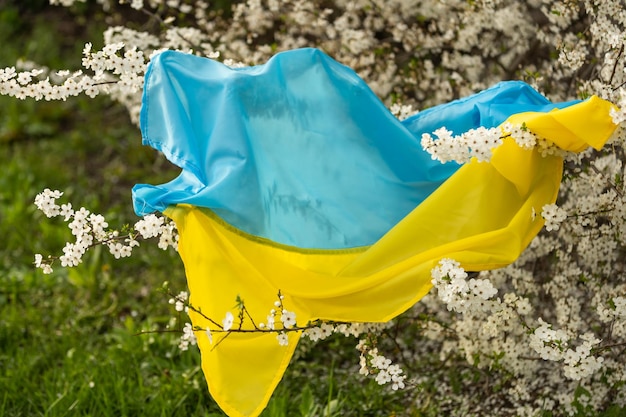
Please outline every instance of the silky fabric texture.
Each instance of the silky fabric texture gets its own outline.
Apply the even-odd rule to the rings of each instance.
[[[512,114],[527,111],[544,112],[573,103],[553,104],[523,82],[505,82],[470,97],[424,111],[400,123],[354,72],[316,49],[301,49],[277,54],[262,66],[233,69],[213,60],[173,51],[166,51],[153,58],[147,70],[141,116],[143,142],[161,151],[183,170],[178,178],[161,186],[139,185],[134,188],[135,211],[140,215],[163,210],[170,205],[183,203],[210,208],[230,224],[246,232],[284,244],[310,248],[338,249],[372,245],[460,167],[456,163],[440,164],[420,147],[421,136],[443,126],[458,134],[477,127],[496,127]]]
[[[313,245],[315,239],[298,238],[298,234],[278,233],[283,239],[272,239],[272,228],[281,224],[278,218],[264,225],[264,233],[254,233],[256,226],[244,220],[248,206],[237,207],[235,200],[218,204],[212,202],[222,195],[250,203],[235,191],[221,190],[203,170],[211,170],[211,157],[185,153],[212,148],[198,137],[192,147],[184,134],[195,131],[164,122],[169,104],[179,113],[178,104],[194,102],[186,98],[194,92],[185,92],[179,100],[151,101],[150,76],[148,72],[142,114],[142,130],[146,141],[161,150],[184,170],[182,176],[163,187],[136,186],[135,205],[138,211],[158,209],[175,220],[180,234],[179,251],[184,263],[190,294],[190,303],[203,314],[190,311],[192,325],[213,330],[212,344],[203,330],[196,333],[202,356],[202,366],[211,394],[221,408],[230,416],[256,416],[264,409],[292,357],[300,332],[288,332],[289,344],[281,347],[273,333],[230,333],[226,338],[207,317],[219,322],[230,311],[236,318],[235,298],[240,297],[256,323],[264,322],[280,291],[285,309],[295,312],[298,325],[317,319],[357,322],[386,321],[406,310],[431,290],[430,271],[442,257],[458,260],[469,271],[501,267],[514,261],[542,227],[541,206],[555,201],[562,174],[562,159],[555,156],[542,157],[537,150],[523,150],[510,138],[497,148],[490,163],[471,162],[460,167],[417,158],[415,164],[424,164],[423,178],[430,180],[430,191],[421,196],[407,213],[375,237],[370,229],[357,239],[371,244],[347,245],[344,237],[326,245]],[[583,102],[552,105],[521,83],[505,83],[472,97],[428,110],[402,123],[395,121],[382,105],[374,105],[367,111],[384,112],[385,116],[371,114],[369,119],[388,120],[391,132],[407,132],[417,144],[422,131],[430,132],[441,126],[452,126],[456,134],[479,125],[496,126],[506,121],[527,125],[530,130],[567,150],[580,151],[591,145],[600,149],[615,128],[609,116],[610,104],[594,97]],[[257,182],[264,177],[254,153],[246,154],[246,160],[216,158],[228,153],[213,153],[214,163],[225,169],[219,178],[242,174],[239,164],[253,164]],[[335,78],[337,90],[347,94],[343,105],[349,107],[352,96],[342,83],[365,85],[347,76]],[[417,180],[386,194],[402,201],[395,193],[423,185]],[[264,140],[264,130],[246,132],[247,141]],[[379,196],[363,201],[367,210],[377,212]],[[285,182],[298,182],[300,171],[283,172]],[[357,177],[356,186],[370,187],[373,176]],[[406,173],[414,167],[393,166],[382,170]],[[393,149],[395,136],[389,133],[389,142],[369,142]],[[306,54],[326,61],[327,57],[305,49]],[[182,85],[186,81],[168,77],[170,85]],[[404,159],[388,158],[385,163],[409,163]],[[247,116],[244,110],[242,120],[230,120],[233,125],[243,124]],[[339,97],[325,106],[343,106]],[[251,322],[245,319],[242,329],[253,329]],[[261,209],[256,216],[277,215]],[[372,145],[370,152],[381,154],[385,153]],[[219,104],[210,111],[224,114]],[[348,201],[344,209],[350,212],[354,202]],[[268,67],[257,68],[255,74],[269,71]],[[400,149],[410,140],[398,139]],[[283,71],[284,66],[275,64],[273,71]],[[328,144],[345,140],[337,135]],[[289,130],[291,117],[283,121]],[[522,103],[516,112],[515,99]],[[164,107],[152,114],[155,105]],[[527,112],[528,106],[535,106],[534,112]],[[214,135],[203,139],[210,143]],[[425,154],[416,150],[412,156]],[[229,170],[227,162],[236,163]],[[338,71],[349,71],[340,65]]]

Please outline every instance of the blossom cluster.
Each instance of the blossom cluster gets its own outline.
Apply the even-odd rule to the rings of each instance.
[[[567,217],[566,211],[559,207],[555,204],[547,204],[542,207],[541,217],[545,220],[544,226],[547,231],[558,230],[559,228],[559,224],[564,221]]]
[[[500,129],[496,128],[488,128],[480,127],[475,129],[471,129],[459,135],[455,135],[450,131],[444,127],[434,130],[433,134],[437,137],[436,141],[428,132],[423,134],[421,140],[421,144],[424,149],[429,152],[434,160],[438,160],[443,163],[453,161],[462,164],[469,162],[473,157],[479,162],[485,162],[490,160],[492,155],[493,150],[502,144],[502,133]]]
[[[266,322],[260,322],[258,326],[262,329],[277,330],[276,319],[278,317],[283,330],[278,333],[277,338],[280,345],[284,346],[288,345],[288,339],[285,330],[293,329],[296,325],[296,316],[295,312],[287,310],[283,305],[284,296],[279,293],[278,298],[274,303],[274,306],[266,317]]]
[[[506,122],[499,128],[487,128],[481,127],[464,132],[459,135],[455,135],[445,127],[440,128],[431,133],[424,133],[421,138],[421,147],[430,154],[432,159],[444,163],[453,161],[459,164],[464,164],[474,159],[479,162],[489,162],[494,150],[504,143],[504,139],[512,138],[519,147],[529,150],[535,148],[543,156],[554,155],[565,157],[567,153],[551,142],[532,133],[524,124],[516,125]],[[614,111],[613,118],[620,117]],[[396,109],[400,108],[396,105]]]
[[[188,300],[189,296],[188,292],[186,291],[181,291],[178,295],[169,299],[169,304],[171,304],[175,306],[175,310],[178,312],[183,312],[187,313],[188,311],[188,307],[186,304]]]
[[[154,237],[159,237],[158,246],[164,250],[171,246],[177,248],[178,236],[173,222],[165,222],[164,218],[151,214],[138,221],[133,228],[127,231],[122,231],[109,229],[109,224],[101,214],[92,213],[84,207],[74,210],[71,203],[58,204],[57,200],[64,194],[57,190],[45,189],[35,197],[35,206],[49,218],[58,216],[63,218],[74,237],[74,241],[66,243],[63,249],[63,255],[45,257],[40,254],[35,254],[35,266],[42,269],[44,273],[49,274],[53,272],[52,264],[58,259],[62,267],[73,267],[78,266],[89,249],[99,245],[105,245],[116,259],[130,257],[134,248],[140,245],[138,239],[148,239]]]
[[[541,315],[549,312],[530,302],[543,290],[535,287],[532,273],[519,267],[529,259],[522,258],[515,264],[501,270],[480,273],[484,281],[493,281],[497,286],[511,289],[501,297],[496,297],[491,282],[485,286],[491,290],[470,307],[466,306],[468,296],[472,291],[467,279],[469,275],[457,262],[445,258],[432,271],[433,283],[437,291],[437,298],[445,303],[455,316],[453,320],[438,309],[434,295],[427,296],[415,309],[422,312],[431,310],[432,314],[422,326],[421,334],[441,347],[439,359],[449,361],[451,357],[462,355],[468,363],[478,368],[491,369],[491,377],[503,381],[513,377],[517,382],[504,389],[503,398],[513,402],[513,408],[518,415],[532,415],[539,410],[558,410],[567,415],[573,412],[575,404],[582,400],[573,388],[571,392],[561,390],[558,397],[548,400],[547,396],[554,396],[554,392],[545,389],[552,383],[567,387],[584,386],[586,390],[595,388],[604,395],[609,393],[598,388],[604,385],[602,375],[611,375],[611,384],[618,383],[615,374],[623,376],[626,369],[622,363],[614,357],[608,358],[603,353],[610,353],[614,347],[620,352],[626,343],[615,343],[615,334],[610,334],[611,342],[599,339],[597,331],[580,332],[585,327],[572,325],[573,315],[581,315],[580,304],[576,310],[571,307],[586,300],[578,298],[555,300],[558,326],[542,319]],[[623,303],[620,299],[605,311],[606,321],[621,328],[622,324],[617,318],[617,305]],[[584,394],[586,404],[594,410],[608,398]],[[541,382],[533,379],[549,365],[552,369]],[[554,282],[546,281],[545,288],[554,290]],[[569,288],[565,280],[559,280],[563,290]],[[617,402],[622,403],[625,399],[622,392]],[[516,292],[527,293],[526,297],[519,296]],[[530,251],[540,249],[533,246]]]
[[[448,310],[463,313],[472,309],[481,308],[486,304],[484,303],[498,293],[489,280],[472,278],[467,280],[468,275],[458,262],[451,259],[442,259],[437,267],[432,270],[432,282],[438,293],[439,298],[447,305]]]
[[[406,377],[399,365],[391,363],[392,361],[379,353],[377,347],[370,347],[366,339],[362,339],[357,345],[357,349],[360,353],[360,368],[359,373],[362,375],[375,375],[376,382],[380,385],[391,383],[392,390],[396,390],[405,388],[405,383]]]
[[[553,330],[551,325],[545,322],[540,318],[538,321],[539,325],[530,336],[529,346],[539,354],[542,359],[547,360],[558,361],[563,360],[564,364],[563,372],[565,377],[572,380],[580,380],[589,376],[600,369],[604,359],[600,356],[592,356],[592,349],[601,342],[591,333],[581,335],[582,343],[574,349],[568,347],[569,339],[567,332],[560,330]]]
[[[179,349],[183,351],[187,351],[190,345],[193,346],[197,345],[197,338],[194,329],[190,323],[185,323],[182,329],[182,334],[178,345]]]

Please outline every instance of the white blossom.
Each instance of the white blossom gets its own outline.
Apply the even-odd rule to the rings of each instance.
[[[277,339],[280,346],[287,346],[289,342],[287,334],[285,332],[281,332],[277,334]]]
[[[281,323],[282,321],[284,327],[288,329],[294,327],[296,324],[296,316],[295,312],[289,311],[285,309],[283,309],[281,313]]]
[[[180,338],[178,346],[180,350],[185,351],[189,349],[189,345],[197,345],[197,339],[195,333],[191,324],[189,323],[185,323],[183,329],[183,333]]]
[[[225,317],[222,321],[223,331],[227,331],[231,330],[232,327],[234,322],[234,317],[232,313],[231,312],[227,312]]]
[[[542,211],[541,215],[545,221],[545,227],[547,231],[554,231],[559,229],[560,225],[567,217],[567,212],[555,204],[547,204],[542,207]]]

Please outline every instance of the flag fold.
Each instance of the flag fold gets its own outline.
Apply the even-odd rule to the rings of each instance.
[[[264,65],[234,69],[212,60],[168,50],[152,58],[146,76],[141,117],[142,139],[183,169],[172,182],[156,186],[141,184],[132,189],[135,211],[140,215],[160,210],[175,221],[180,235],[179,252],[185,266],[191,305],[202,312],[189,311],[193,326],[214,330],[212,343],[205,332],[196,332],[209,391],[220,407],[230,416],[256,416],[264,409],[292,357],[301,332],[287,332],[288,346],[280,346],[275,333],[230,333],[223,341],[218,324],[228,311],[237,317],[235,299],[240,298],[255,322],[244,320],[242,330],[251,330],[267,319],[280,291],[284,308],[295,313],[298,326],[317,319],[356,322],[386,322],[416,304],[431,288],[430,270],[444,257],[458,260],[466,270],[477,271],[505,266],[516,259],[542,227],[541,207],[556,200],[562,174],[563,158],[519,147],[511,137],[495,150],[490,162],[472,161],[463,165],[436,162],[420,146],[421,135],[445,127],[457,135],[476,127],[497,127],[508,121],[520,125],[566,150],[578,152],[590,146],[601,148],[615,129],[609,114],[612,104],[595,97],[580,102],[552,103],[523,82],[505,82],[466,98],[429,109],[398,122],[356,73],[315,49],[301,49],[277,54]]]

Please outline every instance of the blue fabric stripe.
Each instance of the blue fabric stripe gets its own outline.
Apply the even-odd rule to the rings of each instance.
[[[458,164],[434,162],[420,146],[421,135],[445,126],[456,133],[480,126],[491,127],[499,125],[512,114],[525,111],[545,111],[574,103],[553,104],[523,82],[505,82],[470,97],[426,110],[402,122],[398,121],[355,72],[316,49],[300,49],[277,54],[264,65],[233,70],[216,61],[174,51],[166,51],[154,57],[147,70],[141,114],[141,128],[144,143],[162,151],[168,159],[182,168],[180,176],[166,184],[155,186],[140,184],[133,188],[134,207],[138,216],[163,210],[170,205],[184,203],[210,208],[231,225],[246,232],[284,244],[306,248],[346,248],[373,244],[458,169]]]

